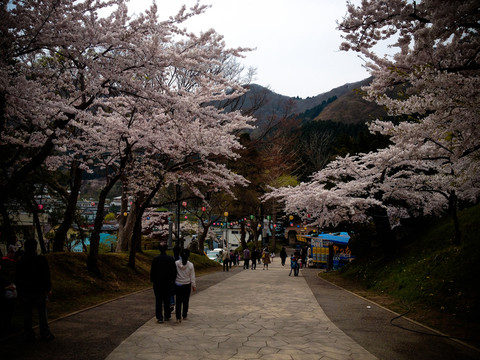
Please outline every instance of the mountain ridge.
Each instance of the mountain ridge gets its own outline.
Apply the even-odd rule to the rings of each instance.
[[[257,84],[250,84],[246,86],[248,90],[245,96],[243,108],[253,105],[255,100],[261,97],[265,97],[265,104],[254,111],[252,115],[256,117],[260,124],[266,121],[273,116],[280,117],[299,117],[306,121],[315,121],[330,120],[343,123],[353,123],[366,122],[376,118],[385,116],[386,112],[383,108],[373,103],[363,99],[360,91],[361,87],[369,84],[373,79],[371,77],[363,80],[351,83],[347,83],[324,93],[311,97],[303,98],[286,96],[274,92],[267,88]],[[322,105],[321,109],[310,111],[312,113],[320,111],[313,119],[304,113]]]

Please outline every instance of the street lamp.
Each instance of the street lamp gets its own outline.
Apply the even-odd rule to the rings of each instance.
[[[228,221],[228,215],[229,215],[227,211],[224,212],[225,220],[225,236],[226,250],[223,251],[228,251]]]

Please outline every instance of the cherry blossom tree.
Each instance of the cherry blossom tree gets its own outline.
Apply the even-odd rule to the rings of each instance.
[[[237,112],[226,113],[211,104],[237,96],[245,91],[240,84],[220,70],[224,59],[234,56],[239,56],[242,49],[225,49],[221,36],[210,30],[197,37],[193,34],[182,33],[184,40],[166,44],[160,49],[162,53],[157,56],[163,61],[151,67],[141,69],[142,77],[146,78],[148,82],[136,80],[141,83],[143,96],[134,96],[135,103],[130,105],[130,113],[135,115],[137,127],[131,137],[138,146],[125,176],[134,200],[134,210],[130,214],[135,216],[129,265],[134,268],[135,252],[139,245],[143,212],[160,189],[172,183],[188,182],[193,189],[197,186],[211,186],[214,191],[227,190],[236,184],[246,183],[244,179],[226,168],[219,160],[224,161],[238,157],[234,151],[241,147],[234,134],[241,129],[248,128],[249,119]],[[109,102],[124,102],[121,96],[109,97]],[[168,45],[171,52],[166,60],[163,53]],[[107,103],[107,109],[112,109],[111,105]],[[127,93],[128,99],[132,97],[131,93]],[[129,124],[134,121],[132,114]],[[123,94],[123,88],[118,91]]]
[[[370,130],[391,136],[395,146],[393,153],[401,154],[399,161],[393,168],[403,168],[395,182],[396,189],[403,192],[403,200],[408,201],[410,197],[418,200],[414,193],[430,193],[434,199],[440,194],[444,201],[436,201],[437,208],[447,207],[455,220],[456,216],[457,198],[472,203],[478,202],[479,192],[478,153],[480,149],[480,130],[477,125],[479,121],[480,50],[478,2],[472,1],[452,1],[447,3],[435,0],[416,2],[396,1],[363,1],[360,7],[348,5],[349,14],[338,26],[345,34],[342,49],[360,52],[371,61],[367,64],[374,78],[372,84],[366,88],[367,98],[385,106],[391,115],[409,115],[411,120],[399,123],[376,121],[371,125]],[[393,39],[393,48],[399,49],[392,58],[378,56],[375,52],[375,45]],[[455,221],[456,237],[459,242],[458,223]],[[394,94],[393,89],[401,90],[400,94]]]
[[[198,4],[188,10],[183,7],[178,14],[163,22],[158,21],[155,4],[143,14],[130,19],[126,3],[122,1],[52,1],[15,1],[2,7],[2,43],[0,95],[0,135],[4,165],[1,178],[3,205],[21,181],[41,165],[53,170],[60,168],[72,160],[81,161],[80,168],[89,171],[100,169],[105,175],[105,186],[101,189],[94,229],[90,237],[89,269],[96,271],[99,237],[106,195],[121,177],[139,176],[134,183],[133,194],[143,193],[135,199],[139,209],[148,203],[158,189],[172,181],[188,181],[225,188],[243,180],[215,160],[235,158],[234,150],[240,147],[233,133],[248,126],[249,119],[235,112],[228,114],[209,104],[237,96],[245,90],[218,70],[222,60],[230,56],[239,57],[244,49],[226,49],[221,36],[211,29],[196,36],[180,26],[187,19],[203,12],[206,8]],[[108,8],[110,15],[100,18],[99,11]]]
[[[91,160],[84,155],[98,153],[99,148],[85,130],[91,125],[103,130],[109,128],[108,124],[97,125],[95,110],[106,96],[112,96],[110,92],[114,74],[122,74],[123,69],[114,67],[112,57],[128,40],[113,43],[113,37],[106,39],[108,32],[120,29],[127,10],[122,1],[89,1],[72,3],[68,1],[14,1],[3,4],[0,11],[3,19],[1,27],[2,37],[1,76],[0,95],[1,99],[0,134],[3,166],[0,180],[2,184],[1,200],[2,206],[15,196],[15,191],[20,184],[30,177],[35,170],[43,166],[53,170],[75,164],[76,169],[91,171]],[[114,4],[118,8],[108,19],[99,19],[98,11]],[[115,114],[109,117],[111,126],[115,123]],[[108,137],[101,140],[108,141]]]
[[[478,3],[474,1],[452,1],[447,3],[436,0],[417,1],[396,0],[382,1],[364,0],[359,7],[348,3],[348,14],[339,24],[339,29],[345,33],[341,50],[358,52],[367,59],[366,66],[373,76],[372,84],[363,88],[368,99],[386,107],[392,116],[406,115],[408,120],[398,122],[377,120],[370,124],[370,130],[389,136],[393,146],[367,154],[360,154],[338,159],[313,176],[312,181],[293,188],[276,190],[272,195],[284,198],[288,210],[302,214],[311,213],[317,216],[320,224],[337,224],[342,221],[366,221],[384,219],[389,221],[376,222],[377,228],[390,228],[398,219],[448,211],[453,217],[455,225],[455,241],[460,241],[459,225],[455,215],[459,200],[465,203],[477,203],[480,193],[479,164],[480,136],[479,117],[480,93],[480,48]],[[378,46],[387,43],[398,52],[391,56],[378,56]]]
[[[206,54],[194,56],[200,58],[197,62],[198,69],[193,72],[194,63],[190,62],[187,69],[183,63],[172,64],[171,75],[166,78],[167,85],[160,88],[170,87],[180,94],[166,114],[167,124],[159,124],[159,132],[163,139],[170,137],[173,141],[168,142],[159,141],[158,133],[150,132],[144,139],[145,148],[137,155],[135,163],[140,162],[143,166],[133,165],[129,176],[124,179],[126,192],[135,200],[126,220],[127,225],[134,221],[135,225],[132,229],[131,246],[131,261],[133,266],[135,248],[139,248],[142,214],[159,190],[173,184],[186,184],[196,197],[203,198],[205,187],[211,192],[225,191],[230,194],[233,186],[246,184],[245,179],[227,168],[225,162],[238,158],[237,152],[241,147],[235,135],[241,131],[251,127],[249,118],[236,111],[226,111],[218,104],[228,104],[230,100],[240,96],[245,91],[241,83],[248,80],[241,77],[239,73],[231,69],[232,58],[238,57],[239,49],[225,49],[220,41],[221,37],[214,32],[210,31],[208,36],[202,35],[200,39],[190,35],[189,43],[179,46],[182,56],[188,54],[189,49],[198,47]],[[122,239],[122,244],[129,241],[129,232],[125,231],[126,238]]]

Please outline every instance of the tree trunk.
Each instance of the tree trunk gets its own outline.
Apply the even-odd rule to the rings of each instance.
[[[242,248],[245,249],[247,247],[246,240],[246,226],[244,221],[243,221],[241,222],[240,223],[241,231],[241,235],[240,240]]]
[[[98,203],[96,216],[94,223],[94,228],[90,236],[90,249],[89,254],[87,258],[87,266],[88,270],[97,275],[101,275],[100,271],[98,267],[98,255],[100,238],[100,234],[103,223],[104,215],[104,207],[107,195],[118,180],[120,176],[118,175],[109,180],[104,188],[101,190]]]
[[[203,252],[205,241],[206,238],[208,234],[209,226],[210,228],[210,223],[209,223],[206,225],[205,226],[202,222],[202,231],[198,238],[199,246],[199,250]]]
[[[34,222],[39,244],[41,249],[41,253],[43,254],[47,253],[47,251],[45,245],[43,234],[38,214],[38,210],[33,205],[32,207],[33,211],[32,212]]]
[[[80,221],[79,223],[78,218],[76,218],[75,221],[78,227],[80,235],[80,240],[81,240],[83,252],[87,252],[88,251],[87,247],[85,243],[85,237],[86,239],[85,233],[81,226]]]
[[[259,238],[258,225],[256,221],[252,221],[252,227],[253,236],[253,240],[255,243],[256,248],[259,249]],[[262,240],[263,242],[263,239]]]
[[[136,256],[137,250],[140,245],[141,248],[141,228],[142,228],[141,224],[144,210],[143,212],[140,208],[135,218],[134,230],[133,230],[130,249],[128,265],[131,269],[135,270],[136,262]]]
[[[163,182],[163,179],[160,179],[145,199],[144,194],[139,195],[139,197],[132,206],[135,210],[135,222],[131,239],[130,253],[129,258],[128,266],[135,270],[135,266],[136,252],[141,250],[141,243],[142,221],[143,215],[147,207],[148,207],[160,188]]]
[[[125,217],[123,209],[120,215],[121,220],[119,223],[119,229],[116,252],[121,252],[129,250],[131,247],[131,241],[133,234],[137,216],[136,206],[133,203],[131,207],[130,205],[130,210]]]
[[[72,166],[73,181],[67,201],[67,205],[64,216],[63,220],[56,232],[53,241],[53,252],[60,252],[64,251],[65,240],[67,236],[68,230],[70,229],[75,217],[75,213],[77,208],[77,202],[78,196],[82,182],[82,174],[83,172],[80,168],[78,163],[74,163]]]
[[[136,219],[134,206],[130,206],[130,212],[128,212],[128,206],[127,189],[126,185],[122,185],[122,200],[119,220],[118,223],[119,228],[118,232],[117,245],[116,252],[122,252],[127,251],[130,247],[130,243],[132,236],[135,224],[135,219]],[[125,212],[127,212],[127,216],[123,216]]]

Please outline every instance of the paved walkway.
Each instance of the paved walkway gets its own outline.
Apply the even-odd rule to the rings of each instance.
[[[333,324],[327,317],[319,305],[303,276],[289,276],[289,266],[282,267],[278,259],[265,271],[259,265],[255,271],[249,270],[238,271],[235,275],[191,297],[188,319],[179,324],[171,321],[158,325],[153,317],[118,346],[106,359],[109,360],[192,359],[273,359],[277,360],[342,359],[377,359],[373,355],[363,348]]]
[[[289,268],[281,266],[277,258],[267,271],[260,267],[255,271],[238,268],[228,272],[216,272],[200,277],[197,282],[198,292],[192,296],[189,320],[178,325],[173,322],[157,324],[154,318],[154,297],[152,288],[93,307],[51,322],[50,326],[57,339],[51,342],[24,343],[21,334],[0,340],[0,359],[31,360],[76,360],[223,359],[327,359],[434,360],[480,360],[480,351],[457,341],[450,339],[403,318],[394,321],[402,328],[390,324],[394,313],[329,283],[317,277],[318,269],[301,269],[299,277],[288,277]]]

